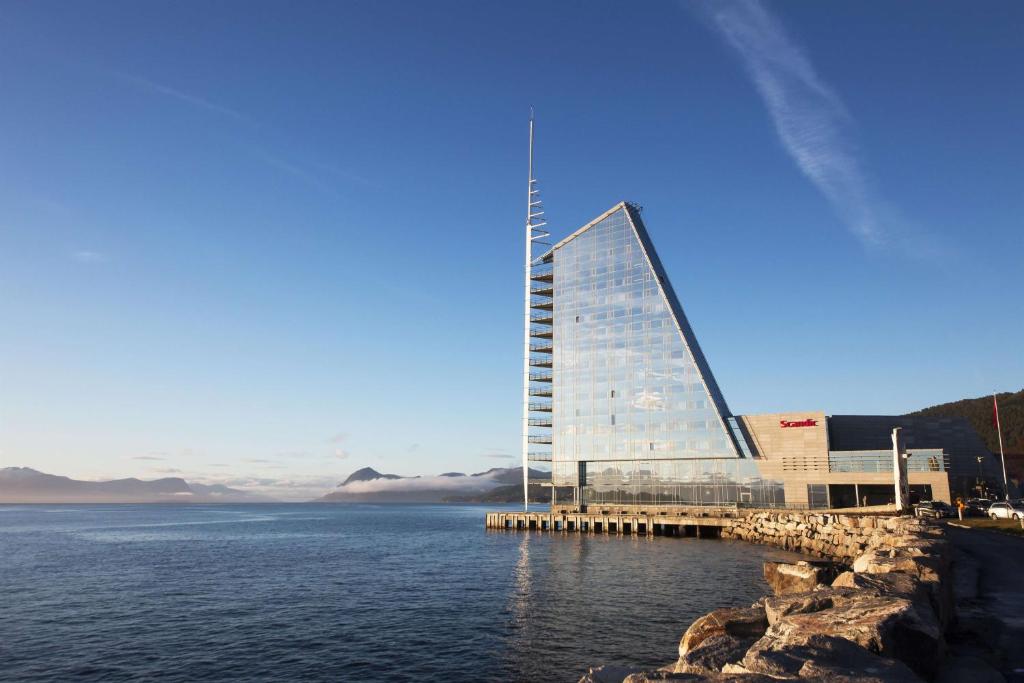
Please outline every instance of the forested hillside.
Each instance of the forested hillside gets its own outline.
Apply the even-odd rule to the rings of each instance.
[[[999,448],[996,428],[993,423],[993,396],[984,396],[929,407],[911,414],[942,416],[961,416],[967,418],[992,452],[999,453]],[[1002,429],[1004,448],[1008,454],[1024,454],[1024,390],[998,394],[999,412]]]

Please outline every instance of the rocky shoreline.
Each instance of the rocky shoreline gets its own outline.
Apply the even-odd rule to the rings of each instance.
[[[734,519],[722,529],[721,537],[768,544],[823,559],[793,563],[765,562],[765,578],[774,593],[745,608],[719,608],[695,620],[682,636],[676,661],[655,671],[644,671],[613,666],[593,667],[579,683],[645,683],[649,681],[741,681],[749,683],[780,680],[913,682],[954,680],[943,675],[948,648],[946,636],[955,620],[952,571],[952,550],[942,526],[910,517],[762,512]],[[971,680],[1003,680],[993,668]]]

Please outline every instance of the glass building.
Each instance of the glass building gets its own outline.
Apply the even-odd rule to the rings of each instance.
[[[554,487],[572,487],[576,504],[713,504],[743,502],[772,506],[785,503],[782,483],[761,478],[741,426],[728,409],[643,225],[638,207],[624,201],[562,241],[534,262],[531,272],[530,419],[531,461],[550,461]]]

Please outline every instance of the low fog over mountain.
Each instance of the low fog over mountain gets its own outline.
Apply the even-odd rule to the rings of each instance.
[[[493,468],[484,472],[469,475],[457,472],[451,472],[430,476],[405,477],[377,472],[371,468],[364,468],[355,472],[339,485],[336,490],[319,500],[327,502],[442,502],[449,500],[467,500],[488,494],[500,488],[517,487],[519,499],[522,495],[522,468]],[[530,480],[550,478],[550,472],[529,469]]]

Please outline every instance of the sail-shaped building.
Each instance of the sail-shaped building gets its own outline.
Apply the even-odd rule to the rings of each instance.
[[[741,424],[730,412],[649,237],[637,206],[623,201],[561,241],[535,260],[532,270],[531,410],[530,460],[551,461],[553,486],[572,488],[577,503],[630,502],[677,504],[714,504],[743,498],[753,504],[774,506],[784,502],[782,482],[761,477]]]

